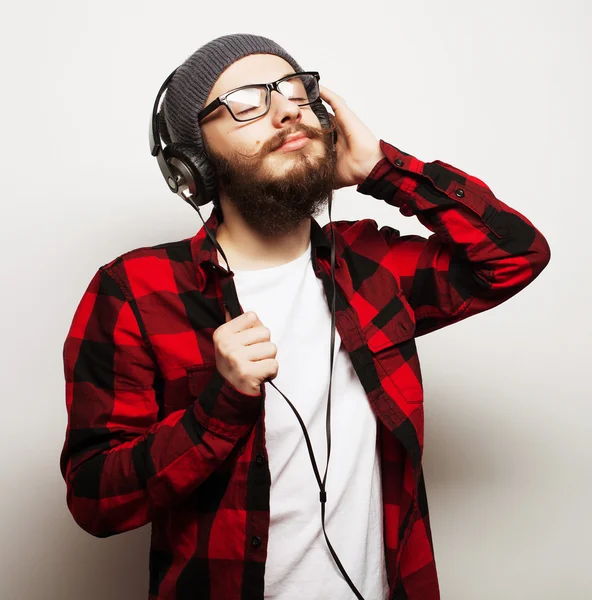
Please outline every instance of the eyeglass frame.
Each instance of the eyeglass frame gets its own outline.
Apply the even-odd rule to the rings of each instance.
[[[269,112],[271,105],[271,92],[274,90],[283,95],[278,86],[282,82],[293,77],[303,75],[310,75],[314,76],[318,84],[320,77],[319,72],[315,71],[304,71],[289,74],[273,82],[267,83],[253,83],[235,88],[219,96],[205,107],[198,113],[198,122],[200,122],[207,116],[220,106],[224,105],[234,120],[241,123],[246,122],[260,118]],[[246,119],[238,119],[233,113],[226,100],[230,94],[239,90],[258,86],[262,86],[266,88],[266,111],[260,115]],[[297,106],[306,106],[318,101],[320,97],[310,102],[299,104]]]

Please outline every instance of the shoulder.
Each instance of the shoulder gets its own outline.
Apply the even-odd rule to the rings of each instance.
[[[99,267],[99,272],[105,273],[113,279],[124,292],[128,292],[134,296],[141,295],[150,289],[168,289],[175,291],[175,271],[186,268],[192,264],[191,245],[191,237],[179,240],[170,241],[150,246],[137,247],[119,255]]]

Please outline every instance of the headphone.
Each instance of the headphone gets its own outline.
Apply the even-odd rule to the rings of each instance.
[[[179,196],[197,211],[212,242],[222,255],[229,269],[229,265],[223,250],[206,225],[199,208],[211,201],[218,194],[217,176],[213,166],[204,153],[197,150],[195,146],[187,143],[169,142],[163,148],[160,125],[163,115],[158,111],[160,101],[177,69],[175,69],[162,84],[154,103],[149,131],[150,154],[156,157],[159,168],[170,190]],[[335,244],[331,212],[332,198],[329,197],[328,209],[331,228],[331,275],[333,286],[331,318],[331,337],[330,376],[327,409],[327,463],[323,480],[321,480],[309,437],[304,422],[294,406],[269,378],[263,381],[271,384],[286,400],[294,412],[303,430],[313,470],[319,486],[321,509],[321,519],[323,530],[328,547],[338,567],[358,600],[364,600],[346,572],[329,541],[325,528],[325,505],[327,496],[325,487],[331,447],[330,418],[330,404],[332,376],[334,357],[336,290],[334,271],[335,261]],[[319,120],[322,128],[326,129],[332,126],[331,117],[320,98],[309,105]],[[227,306],[231,317],[235,318],[241,314],[239,305],[237,313],[233,306]],[[337,140],[337,132],[335,128],[332,137],[333,146]]]

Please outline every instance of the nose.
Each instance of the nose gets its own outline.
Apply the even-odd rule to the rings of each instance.
[[[276,90],[272,90],[270,102],[271,103],[270,110],[272,114],[272,120],[282,122],[288,117],[292,120],[297,119],[300,115],[300,106],[295,102],[290,100]]]

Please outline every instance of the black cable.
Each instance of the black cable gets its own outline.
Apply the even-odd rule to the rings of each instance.
[[[304,423],[297,410],[290,401],[269,378],[263,381],[269,383],[282,395],[294,412],[302,428],[316,480],[319,486],[321,507],[321,519],[323,531],[328,547],[339,569],[358,600],[364,600],[345,570],[330,542],[325,527],[325,507],[327,498],[326,483],[329,461],[331,444],[330,421],[330,406],[332,378],[334,355],[335,325],[336,299],[336,286],[334,273],[335,259],[335,245],[333,225],[331,218],[331,198],[329,198],[329,217],[331,233],[331,274],[333,286],[331,320],[330,376],[326,420],[327,444],[327,462],[324,476],[322,482],[309,436]],[[230,266],[222,249],[207,227],[198,206],[191,201],[190,203],[197,211],[205,227],[206,232],[225,260],[229,272]]]

